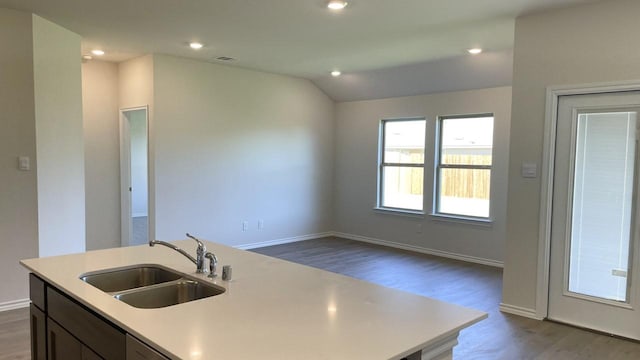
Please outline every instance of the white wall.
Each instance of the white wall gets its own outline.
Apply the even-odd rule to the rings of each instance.
[[[144,56],[125,61],[118,64],[119,104],[120,109],[122,109],[152,105],[153,99],[153,80],[154,72],[153,61],[154,57],[151,55]]]
[[[32,28],[32,19],[30,14],[0,8],[0,76],[0,142],[0,273],[4,275],[0,289],[0,308],[6,306],[8,302],[28,298],[28,283],[27,272],[18,263],[21,259],[37,257],[38,253],[36,144],[35,131],[35,117],[33,93]],[[21,171],[17,170],[17,156],[29,156],[31,160],[31,171]]]
[[[147,122],[145,110],[134,110],[125,113],[130,125],[131,184],[132,190],[131,196],[132,217],[143,217],[148,215],[148,208],[147,204],[148,200],[148,177],[147,168],[148,164],[147,153]]]
[[[532,311],[536,309],[537,256],[539,241],[539,206],[541,194],[541,178],[525,179],[520,177],[521,162],[542,162],[546,86],[552,85],[577,84],[640,79],[640,52],[637,48],[638,35],[637,16],[640,12],[640,3],[636,0],[616,0],[585,5],[518,18],[516,22],[513,94],[508,202],[508,221],[503,296],[503,303]]]
[[[33,14],[33,37],[34,51],[33,55],[37,150],[38,164],[38,205],[39,255],[43,257],[85,251],[84,145],[83,138],[81,65],[80,52],[80,36]]]
[[[110,62],[94,60],[82,64],[82,87],[85,163],[86,242],[87,250],[110,248],[120,246],[120,175],[119,154],[118,65]]]
[[[157,238],[167,240],[184,238],[186,232],[231,246],[331,231],[332,205],[331,199],[333,172],[333,102],[309,81],[168,56],[154,55],[154,115],[151,140],[155,149],[156,209]],[[248,231],[242,232],[242,220],[250,221]],[[257,230],[259,218],[264,220],[264,229]]]
[[[398,98],[341,103],[337,104],[336,126],[335,209],[335,230],[342,233],[407,245],[414,248],[429,249],[495,264],[502,263],[506,221],[506,200],[508,139],[510,118],[511,87],[500,87],[487,89]],[[495,117],[494,130],[494,153],[491,189],[493,222],[491,226],[462,224],[434,219],[430,216],[418,217],[385,213],[375,210],[377,194],[377,173],[379,125],[381,119],[409,117],[424,117],[428,120],[427,131],[432,135],[435,130],[435,121],[439,115],[476,114],[493,113]],[[427,162],[425,166],[425,204],[432,204],[433,166]],[[426,160],[433,159],[435,144],[427,141]],[[427,206],[426,212],[432,210]]]

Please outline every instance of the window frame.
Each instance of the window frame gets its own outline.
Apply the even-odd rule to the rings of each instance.
[[[489,214],[485,217],[468,215],[464,214],[440,212],[441,169],[457,169],[480,170],[489,170],[491,180],[493,177],[494,153],[495,136],[492,138],[491,151],[492,158],[491,165],[444,164],[442,164],[442,149],[443,123],[445,120],[458,119],[483,118],[489,117],[493,118],[493,134],[495,135],[495,113],[472,113],[474,114],[452,115],[438,116],[436,124],[436,137],[434,167],[433,207],[431,215],[438,217],[463,220],[468,220],[476,222],[492,222],[492,194],[491,187],[494,181],[490,181],[489,196]]]
[[[408,117],[406,118],[397,118],[381,119],[379,127],[378,171],[377,200],[375,210],[379,210],[409,214],[424,215],[425,211],[424,197],[425,193],[426,167],[427,133],[428,130],[426,117]],[[385,157],[386,142],[385,139],[386,124],[393,122],[408,122],[411,121],[423,121],[425,125],[423,153],[423,163],[385,163]],[[384,206],[384,173],[385,167],[423,168],[423,182],[422,205],[422,209],[419,210],[415,209]]]

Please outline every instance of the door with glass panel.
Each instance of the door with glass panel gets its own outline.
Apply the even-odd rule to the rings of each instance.
[[[637,154],[638,113],[640,109],[640,94],[635,92],[605,94],[562,96],[559,101],[557,124],[552,213],[549,304],[548,317],[553,320],[640,340],[640,294],[638,284],[638,226],[640,222],[636,221],[638,193]]]

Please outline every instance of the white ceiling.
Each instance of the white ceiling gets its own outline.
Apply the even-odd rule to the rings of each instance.
[[[220,55],[237,58],[231,65],[312,79],[334,99],[355,98],[341,93],[348,92],[336,84],[328,84],[327,73],[338,68],[345,74],[360,74],[383,78],[395,73],[411,80],[410,72],[433,63],[443,66],[441,59],[466,56],[465,49],[478,46],[499,54],[513,47],[514,17],[527,13],[594,1],[588,0],[350,0],[348,8],[338,13],[327,10],[325,0],[0,0],[0,7],[33,12],[83,36],[83,53],[97,47],[106,51],[105,60],[120,61],[147,53],[161,53],[212,61]],[[200,41],[206,46],[197,52],[187,48],[188,41]],[[345,79],[347,89],[356,86]],[[409,93],[421,90],[415,87]],[[375,86],[375,80],[368,86]]]
[[[511,85],[513,68],[513,53],[510,49],[501,51],[487,52],[477,56],[461,56],[402,66],[344,74],[339,78],[325,77],[314,79],[314,83],[336,101],[350,101],[385,98],[485,88]]]

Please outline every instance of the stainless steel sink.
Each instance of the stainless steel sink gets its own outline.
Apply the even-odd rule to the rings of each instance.
[[[113,269],[96,273],[83,275],[80,279],[105,292],[112,293],[177,280],[183,277],[180,273],[156,266],[150,266],[145,265],[136,267],[121,269]]]
[[[174,282],[137,290],[115,295],[116,298],[134,307],[141,308],[161,308],[213,296],[221,294],[225,292],[224,288],[213,285],[191,280],[180,280]]]
[[[147,309],[165,307],[222,294],[225,292],[225,288],[211,284],[204,280],[194,278],[158,265],[141,265],[132,267],[112,269],[80,275],[81,280],[111,295],[117,299],[134,307]]]

